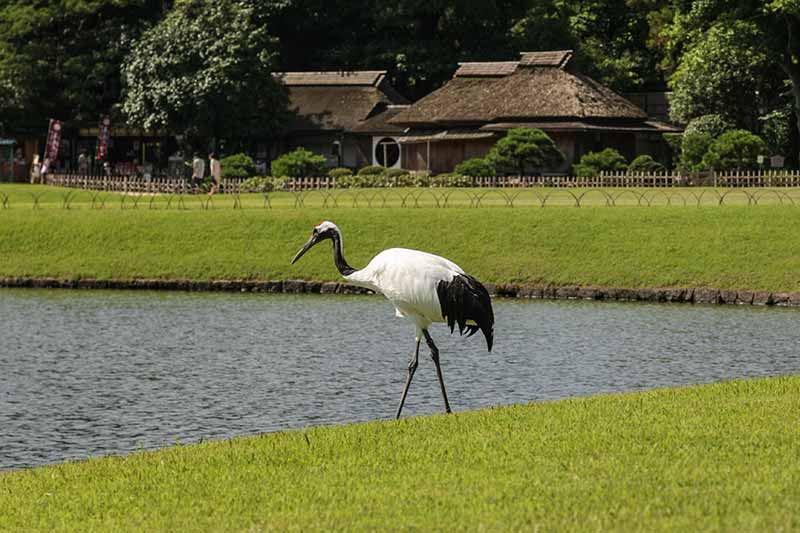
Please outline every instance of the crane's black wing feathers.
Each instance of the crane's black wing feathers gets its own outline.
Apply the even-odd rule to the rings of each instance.
[[[494,319],[490,296],[485,287],[473,277],[467,274],[458,274],[450,282],[441,281],[436,285],[443,318],[446,320],[452,334],[456,323],[462,336],[466,330],[469,338],[478,331],[482,331],[486,339],[488,350],[491,351],[493,343],[493,333]],[[473,322],[477,325],[467,324],[468,320]]]

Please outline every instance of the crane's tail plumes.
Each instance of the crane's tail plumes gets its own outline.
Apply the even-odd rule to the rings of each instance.
[[[494,328],[494,316],[489,293],[481,283],[468,274],[458,274],[450,282],[440,281],[437,286],[437,291],[443,317],[446,321],[452,333],[456,323],[462,336],[466,330],[470,337],[480,330],[485,336],[488,350],[492,351]]]

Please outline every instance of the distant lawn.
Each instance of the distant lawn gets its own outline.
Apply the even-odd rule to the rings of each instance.
[[[747,381],[502,408],[440,416],[315,429],[170,448],[163,450],[0,474],[0,530],[149,531],[375,530],[604,531],[787,531],[800,529],[800,377]]]
[[[91,208],[85,203],[74,209],[16,207],[12,200],[10,209],[0,209],[0,276],[124,279],[140,278],[233,279],[279,280],[284,279],[339,280],[327,243],[313,250],[294,266],[289,263],[316,223],[325,218],[337,222],[344,233],[346,254],[352,265],[362,268],[375,253],[392,246],[421,249],[449,257],[485,282],[597,285],[615,287],[702,287],[781,291],[800,291],[800,207],[759,206],[685,207],[493,208],[290,208],[210,209]],[[48,201],[59,202],[59,192],[48,189]]]
[[[546,188],[542,187],[495,189],[461,188],[411,188],[339,189],[299,192],[301,193],[275,192],[267,194],[215,195],[209,203],[207,194],[186,194],[180,195],[135,193],[125,194],[20,184],[0,184],[0,211],[6,202],[12,209],[30,209],[35,206],[44,209],[54,209],[66,206],[76,209],[98,208],[111,209],[188,209],[192,210],[241,208],[248,209],[305,207],[310,208],[372,208],[511,207],[649,207],[664,206],[687,207],[710,206],[741,206],[755,203],[761,206],[794,205],[800,207],[800,188],[752,189],[674,188]]]

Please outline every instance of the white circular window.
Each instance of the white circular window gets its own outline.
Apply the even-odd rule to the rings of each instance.
[[[400,146],[394,139],[386,137],[382,139],[375,144],[375,150],[374,157],[377,164],[389,168],[395,167],[398,163],[400,158]]]

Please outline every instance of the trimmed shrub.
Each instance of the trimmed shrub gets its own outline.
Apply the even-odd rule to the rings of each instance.
[[[358,171],[357,175],[361,176],[374,175],[379,175],[383,174],[387,169],[384,167],[376,165],[367,166],[363,167]]]
[[[477,158],[467,159],[455,167],[455,173],[465,176],[476,177],[494,177],[497,173],[493,163],[485,158]]]
[[[327,175],[332,178],[338,178],[346,176],[352,176],[353,174],[352,170],[348,168],[342,167],[338,167],[332,169],[328,171]]]
[[[223,179],[230,178],[246,178],[249,176],[253,176],[256,172],[255,164],[251,157],[243,153],[238,153],[226,157],[220,160],[221,168],[221,176]]]
[[[324,156],[317,155],[301,147],[293,151],[283,155],[271,163],[272,176],[285,176],[297,178],[310,177],[317,177],[324,174],[324,168],[326,161]]]
[[[387,186],[394,187],[410,187],[414,185],[414,179],[407,170],[401,169],[388,169],[385,174]]]
[[[628,173],[657,173],[666,172],[666,167],[649,155],[640,155],[634,159],[628,167]]]
[[[766,145],[760,137],[746,130],[736,129],[727,132],[711,143],[703,159],[703,165],[714,170],[742,170],[755,169],[759,167],[757,159],[759,155],[765,155],[767,151]]]
[[[470,187],[474,186],[474,177],[464,176],[454,172],[455,173],[445,173],[434,176],[431,179],[431,186],[436,187]]]
[[[559,166],[564,162],[564,155],[557,147],[553,141],[544,131],[534,128],[515,128],[508,131],[505,136],[493,146],[486,158],[496,169],[508,173],[522,175],[529,171],[539,171]]]
[[[276,178],[268,176],[256,176],[246,179],[241,185],[242,192],[256,193],[260,193],[284,190],[287,179],[285,178]]]
[[[586,177],[596,176],[603,172],[623,171],[627,169],[627,162],[623,156],[616,150],[612,148],[607,148],[599,152],[589,152],[582,157],[579,163],[575,164],[573,168],[577,176]]]
[[[353,185],[355,177],[351,174],[344,174],[346,175],[337,176],[335,183],[335,188],[340,189],[344,189],[351,188]]]
[[[412,176],[413,180],[413,186],[418,187],[430,187],[432,184],[432,179],[429,173],[420,173]]]
[[[708,133],[695,133],[688,135],[684,134],[682,138],[681,156],[679,166],[682,171],[700,171],[706,168],[703,162],[703,159],[713,139]]]

